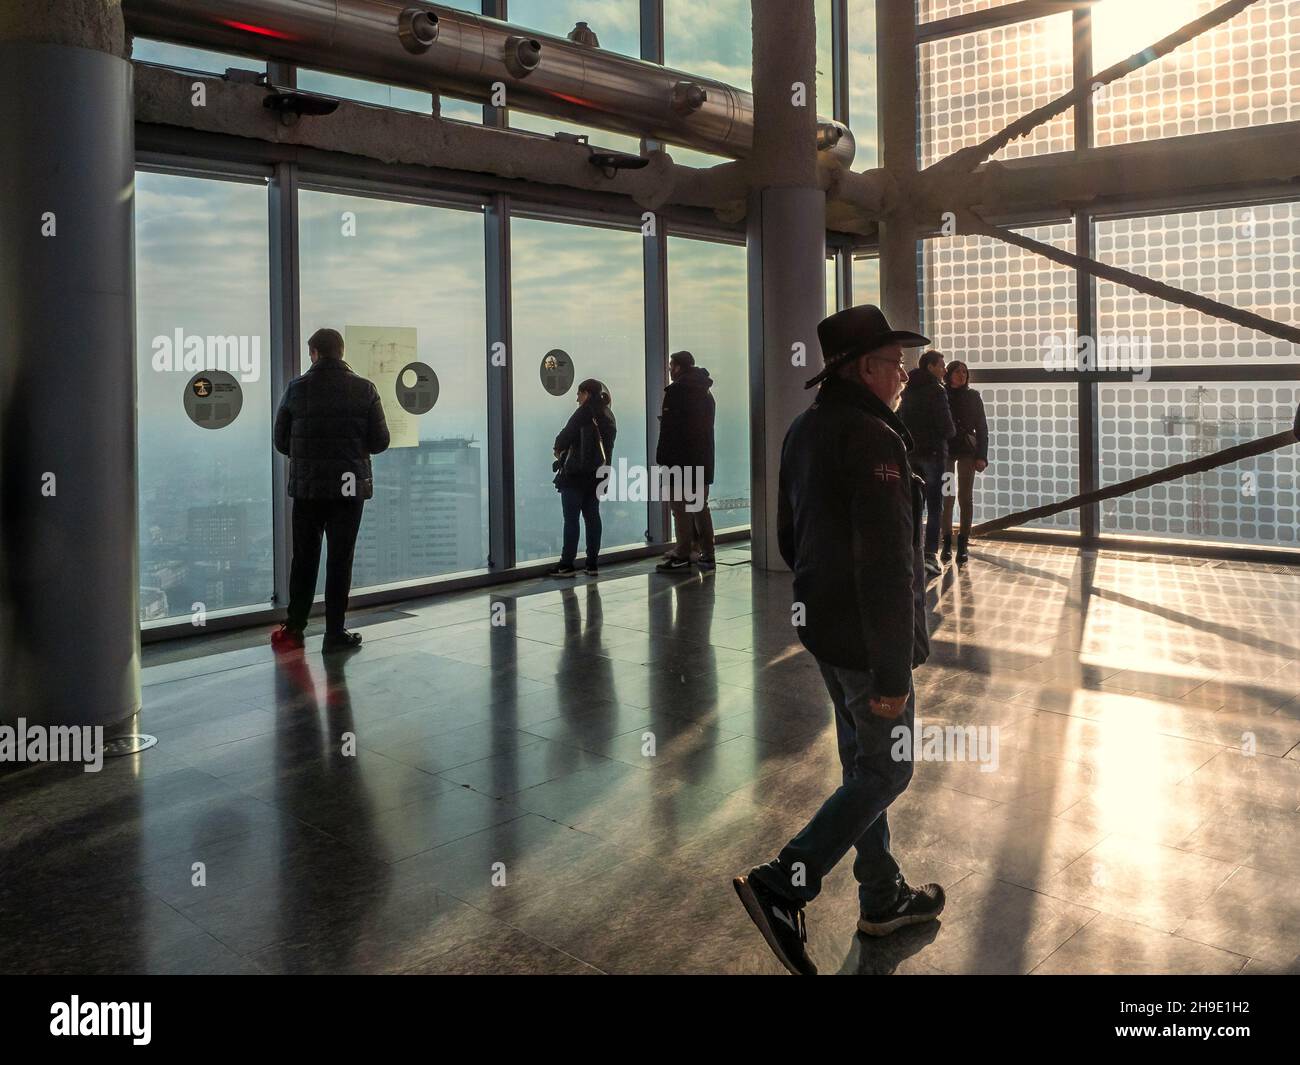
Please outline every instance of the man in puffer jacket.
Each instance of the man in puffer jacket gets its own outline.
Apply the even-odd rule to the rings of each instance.
[[[696,366],[691,351],[678,351],[670,357],[670,384],[665,388],[655,464],[664,469],[679,471],[678,477],[689,478],[689,490],[697,497],[691,500],[675,496],[669,503],[677,533],[675,547],[658,567],[662,572],[690,568],[693,553],[698,552],[698,567],[708,573],[715,568],[713,522],[707,505],[708,489],[714,478],[716,402],[711,392],[713,382],[706,369]],[[685,480],[677,480],[676,485],[687,488]]]
[[[945,370],[943,354],[930,350],[921,356],[918,368],[910,372],[898,413],[915,442],[909,456],[912,467],[925,481],[927,520],[924,545],[926,572],[933,577],[943,572],[938,555],[943,509],[943,479],[947,464],[947,445],[956,430],[943,381]]]
[[[390,438],[379,393],[373,383],[355,373],[343,360],[343,337],[333,329],[319,329],[308,342],[312,368],[288,384],[276,417],[273,437],[276,449],[290,458],[288,492],[292,500],[293,547],[287,620],[271,639],[277,651],[300,649],[316,586],[323,535],[327,540],[325,653],[351,649],[361,644],[361,634],[346,631],[345,616],[350,590],[354,549],[365,500],[374,496],[370,456],[388,449]]]

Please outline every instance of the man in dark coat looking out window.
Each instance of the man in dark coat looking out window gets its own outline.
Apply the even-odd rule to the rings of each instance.
[[[391,440],[379,394],[373,382],[355,373],[343,360],[344,338],[333,329],[320,329],[308,341],[311,368],[288,384],[273,426],[275,449],[289,457],[288,495],[292,498],[293,547],[287,619],[271,640],[277,651],[300,649],[315,593],[323,537],[328,540],[325,592],[326,616],[325,652],[349,650],[363,642],[360,634],[346,631],[345,616],[350,590],[354,549],[365,500],[374,496],[370,456],[387,450]]]
[[[671,383],[665,387],[655,465],[670,472],[675,491],[669,503],[676,530],[676,545],[657,568],[662,571],[689,569],[694,552],[698,552],[698,566],[703,572],[715,569],[713,524],[708,505],[708,489],[714,478],[716,401],[710,392],[713,382],[706,369],[696,366],[692,352],[678,351],[669,358]],[[685,498],[684,489],[689,489],[693,499]]]

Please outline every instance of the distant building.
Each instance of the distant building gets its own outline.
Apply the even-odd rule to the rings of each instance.
[[[187,542],[196,552],[198,557],[216,560],[242,561],[247,558],[249,549],[248,538],[247,507],[242,504],[217,504],[187,508]]]
[[[419,447],[393,449],[374,459],[374,497],[365,512],[354,555],[354,587],[372,586],[445,573],[482,568],[486,563],[483,541],[483,504],[480,448],[470,439],[456,438],[420,442]]]

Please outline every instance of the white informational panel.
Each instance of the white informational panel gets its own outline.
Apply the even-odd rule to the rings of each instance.
[[[372,381],[378,389],[390,433],[392,448],[418,448],[418,416],[408,413],[398,401],[397,392],[398,376],[405,367],[416,361],[417,343],[417,330],[411,327],[345,326],[345,358],[354,371]]]

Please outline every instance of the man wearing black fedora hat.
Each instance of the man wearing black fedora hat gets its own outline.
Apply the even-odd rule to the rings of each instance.
[[[912,742],[915,700],[910,674],[930,653],[924,606],[925,583],[920,534],[923,485],[908,465],[911,437],[895,413],[904,381],[904,348],[929,345],[918,333],[892,330],[878,307],[861,305],[824,319],[818,330],[825,366],[805,387],[821,386],[813,405],[792,423],[782,447],[777,535],[782,555],[793,572],[796,623],[802,644],[816,657],[833,704],[844,780],[804,829],[788,842],[775,859],[733,880],[741,902],[780,961],[794,974],[815,975],[816,966],[808,955],[803,907],[820,893],[823,880],[851,848],[857,848],[854,873],[859,885],[860,931],[875,936],[939,916],[945,901],[940,885],[909,886],[890,852],[887,808],[907,787],[912,775]]]

